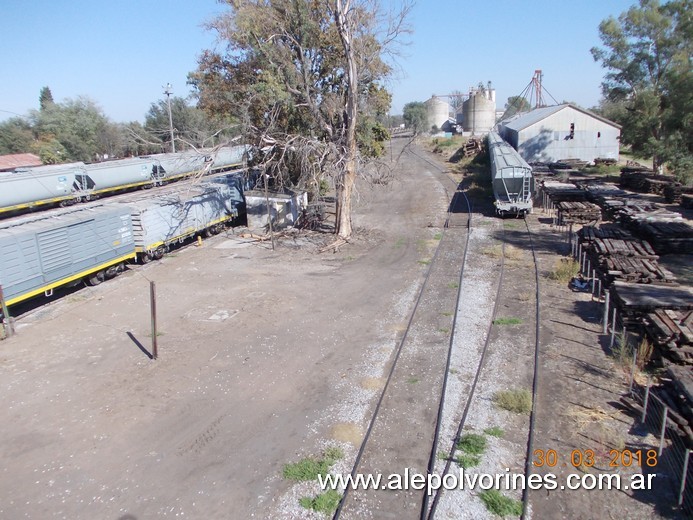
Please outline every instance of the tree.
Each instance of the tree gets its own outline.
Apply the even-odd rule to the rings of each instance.
[[[415,134],[428,130],[428,118],[426,105],[422,102],[411,102],[404,105],[403,110],[403,117],[406,125],[413,130]]]
[[[605,102],[618,122],[623,126],[622,142],[631,146],[635,155],[642,157],[652,156],[655,170],[667,161],[676,167],[690,168],[693,155],[691,124],[691,87],[693,83],[690,57],[693,50],[692,0],[673,0],[662,5],[656,0],[640,0],[640,4],[631,8],[616,18],[610,17],[600,23],[599,32],[604,47],[591,49],[593,57],[608,70],[602,85]],[[686,177],[686,171],[678,171],[681,176]]]
[[[41,88],[39,98],[39,102],[40,110],[42,111],[48,108],[55,103],[54,101],[52,93],[49,87],[47,86]]]
[[[532,108],[529,102],[525,97],[521,96],[510,96],[505,105],[505,111],[503,115],[503,119],[509,118],[518,113],[527,112]]]
[[[0,123],[0,154],[6,154],[27,153],[31,151],[34,140],[31,124],[25,119],[18,117],[14,117]]]
[[[456,113],[461,109],[463,104],[465,95],[459,90],[453,90],[449,97],[449,104],[452,110]]]
[[[385,23],[376,1],[367,0],[226,0],[230,9],[209,25],[227,45],[226,52],[205,51],[200,58],[198,69],[188,77],[198,96],[198,105],[209,113],[233,117],[241,126],[243,134],[263,152],[257,160],[277,181],[315,187],[327,175],[333,177],[336,190],[336,234],[345,239],[351,235],[351,197],[357,174],[366,170],[366,156],[381,153],[372,143],[388,135],[380,129],[389,108],[383,110],[383,82],[390,72],[384,56],[402,31],[408,5]]]
[[[177,150],[193,147],[207,147],[214,146],[218,140],[229,139],[238,134],[233,132],[233,126],[230,121],[213,120],[203,110],[190,105],[183,97],[171,97],[171,111]],[[171,137],[167,100],[161,100],[150,105],[150,109],[146,115],[144,128],[148,139],[152,142],[160,142],[162,150],[169,150]]]
[[[65,151],[62,161],[80,161],[91,162],[97,160],[108,150],[108,146],[100,140],[105,129],[110,123],[96,103],[85,97],[79,97],[75,100],[69,99],[62,103],[55,103],[48,105],[41,111],[33,111],[30,116],[33,122],[33,128],[39,139],[48,142],[54,139],[64,147]]]

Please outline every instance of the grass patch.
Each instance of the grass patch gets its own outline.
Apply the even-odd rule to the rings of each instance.
[[[310,497],[303,497],[299,500],[299,504],[303,507],[314,511],[326,514],[330,516],[335,512],[341,499],[341,496],[339,492],[335,490],[329,490],[312,498]]]
[[[455,457],[454,461],[461,467],[466,469],[474,467],[480,464],[481,460],[480,456],[464,453],[456,457]]]
[[[500,408],[515,413],[526,414],[530,412],[532,408],[532,396],[529,390],[525,389],[514,389],[510,390],[496,392],[493,397],[493,402]]]
[[[344,457],[344,453],[340,448],[332,447],[324,451],[322,457],[318,458],[308,457],[298,462],[285,464],[282,473],[285,479],[297,481],[308,481],[317,479],[319,475],[326,475],[330,467],[338,460]]]
[[[411,377],[406,381],[410,384],[415,384],[419,382],[421,380],[417,377]]]
[[[448,332],[449,334],[450,330],[449,328],[440,328],[439,327],[438,332],[447,334]]]
[[[442,238],[442,233],[436,233],[433,238],[435,240],[441,240]]]
[[[505,496],[500,491],[493,489],[489,490],[486,490],[479,493],[479,497],[490,512],[501,517],[512,516],[521,516],[523,512],[523,507],[522,502]]]
[[[461,437],[456,446],[457,449],[471,455],[480,455],[484,453],[487,443],[486,439],[483,435],[472,433],[468,433]]]
[[[568,258],[561,258],[555,265],[553,270],[548,273],[548,278],[563,284],[567,284],[570,280],[578,275],[580,266],[578,261]]]
[[[442,312],[441,314],[446,317],[450,317],[454,314],[451,312]]]
[[[406,244],[406,239],[404,238],[400,238],[395,242],[394,246],[395,248],[399,248]]]
[[[422,265],[429,265],[431,262],[431,260],[427,260],[428,259],[424,260],[419,260],[418,263]]]
[[[486,434],[494,437],[501,438],[504,434],[504,430],[497,426],[493,426],[495,427],[490,427],[485,429],[484,432]]]
[[[522,323],[522,320],[518,318],[513,317],[509,317],[507,318],[498,318],[494,320],[493,319],[493,324],[496,325],[517,325]]]
[[[447,287],[452,289],[456,289],[459,288],[459,283],[455,282],[450,282],[452,283],[448,283]]]

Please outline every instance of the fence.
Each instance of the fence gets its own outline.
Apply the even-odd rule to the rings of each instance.
[[[603,287],[602,283],[578,241],[577,234],[570,229],[566,231],[568,245],[574,259],[579,262],[580,272],[588,283],[594,301],[603,306],[602,321],[602,333],[609,336],[610,351],[630,368],[628,396],[642,408],[640,423],[658,438],[656,473],[672,485],[672,492],[681,511],[689,515],[693,515],[693,462],[688,444],[689,440],[673,419],[677,414],[659,397],[651,390],[649,382],[644,386],[636,382],[636,375],[639,369],[638,364],[646,361],[638,354],[645,337],[638,327],[619,314],[616,306],[610,306],[610,292]]]

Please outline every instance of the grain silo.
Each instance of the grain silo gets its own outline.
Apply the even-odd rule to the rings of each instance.
[[[470,90],[469,98],[463,103],[462,111],[463,131],[469,132],[473,135],[486,134],[494,127],[496,114],[495,95],[495,89],[490,88],[490,84],[488,89]]]
[[[447,121],[448,121],[450,108],[448,103],[442,99],[434,95],[429,100],[425,102],[428,119],[428,128],[429,130],[434,126],[440,130]]]

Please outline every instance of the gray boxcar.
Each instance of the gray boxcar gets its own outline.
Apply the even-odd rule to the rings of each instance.
[[[40,215],[13,219],[0,223],[0,280],[8,306],[86,277],[94,284],[122,270],[124,262],[135,257],[135,250],[130,209],[126,207],[95,205],[54,211]]]
[[[90,194],[99,195],[107,192],[123,190],[140,186],[156,185],[161,180],[160,165],[158,161],[152,157],[132,158],[85,165],[87,177],[87,185],[82,186],[83,191]]]
[[[531,168],[513,147],[506,142],[495,132],[490,132],[487,137],[488,151],[490,159],[492,187],[495,199],[496,210],[500,215],[511,214],[525,214],[531,212],[533,204],[532,197],[534,189],[534,178]]]
[[[212,154],[213,160],[212,170],[217,171],[240,166],[243,164],[249,149],[248,145],[241,145],[237,146],[220,148],[216,153]]]
[[[136,250],[143,262],[154,258],[160,258],[171,244],[180,243],[202,231],[218,232],[222,226],[238,216],[236,205],[236,191],[228,185],[215,183],[203,183],[196,185],[186,185],[169,187],[146,196],[134,194],[118,201],[131,209]]]
[[[202,172],[212,159],[202,152],[187,151],[180,153],[169,153],[152,155],[151,158],[158,161],[162,169],[162,178],[168,181]]]
[[[84,174],[85,163],[78,162],[67,164],[42,166],[33,168],[18,169],[15,173],[0,173],[0,213],[25,209],[47,204],[70,203],[77,200],[79,196],[77,192],[79,188],[78,177]]]

